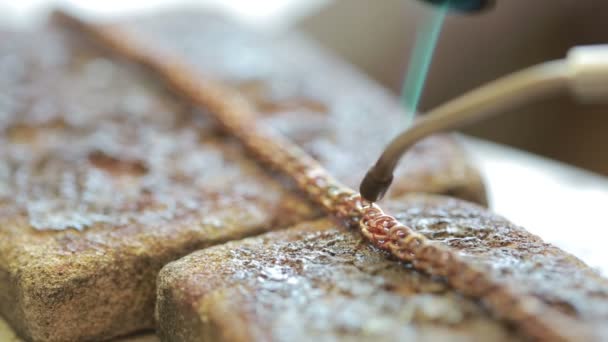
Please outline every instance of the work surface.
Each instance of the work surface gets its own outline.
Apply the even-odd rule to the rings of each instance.
[[[608,233],[602,228],[601,207],[608,203],[608,180],[597,175],[527,153],[480,140],[464,137],[463,141],[472,157],[482,172],[488,186],[491,205],[493,209],[518,224],[525,226],[528,230],[578,256],[603,274],[608,274],[608,253],[602,245],[604,238]],[[5,322],[0,319],[0,341],[14,342],[19,341]],[[159,340],[152,333],[118,340],[122,342],[155,342]]]
[[[604,218],[604,211],[608,202],[608,180],[604,177],[567,165],[518,150],[476,139],[464,138],[464,142],[476,165],[481,170],[487,185],[491,209],[506,217],[547,241],[575,255],[604,275],[608,275],[608,252],[605,247],[605,240],[608,235]]]

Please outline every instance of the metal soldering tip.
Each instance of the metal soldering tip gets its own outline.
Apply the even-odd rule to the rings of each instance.
[[[360,185],[360,192],[363,198],[371,202],[375,202],[379,200],[383,197],[390,186],[393,179],[393,175],[389,174],[388,178],[384,175],[379,175],[375,167],[372,167],[366,174]]]

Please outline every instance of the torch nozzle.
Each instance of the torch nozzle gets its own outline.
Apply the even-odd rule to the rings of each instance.
[[[469,13],[473,13],[485,10],[492,7],[495,1],[496,0],[423,0],[429,3],[440,6],[444,6],[447,5],[451,10],[461,12]]]
[[[371,202],[375,202],[381,199],[384,195],[390,186],[393,180],[393,176],[392,172],[385,174],[379,172],[376,168],[372,167],[366,174],[361,183],[360,188],[360,192],[363,197],[367,200]]]

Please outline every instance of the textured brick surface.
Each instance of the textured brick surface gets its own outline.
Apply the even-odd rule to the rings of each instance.
[[[517,333],[484,310],[478,302],[467,299],[448,288],[442,279],[429,277],[414,270],[408,265],[391,261],[387,254],[371,246],[356,232],[347,230],[326,219],[298,224],[292,228],[218,246],[193,253],[164,267],[159,276],[157,310],[160,337],[167,341],[305,341],[315,340],[400,341],[406,340],[439,341],[509,341],[519,339]],[[410,195],[384,205],[388,210],[414,229],[439,242],[460,250],[464,257],[484,268],[501,283],[511,284],[517,291],[540,298],[549,308],[566,313],[567,319],[553,324],[562,324],[561,329],[584,329],[581,340],[604,340],[608,335],[605,323],[608,318],[608,283],[576,258],[544,242],[537,237],[480,207],[460,200],[428,195]]]

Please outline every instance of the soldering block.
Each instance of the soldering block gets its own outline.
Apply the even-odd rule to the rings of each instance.
[[[302,223],[292,228],[217,246],[193,253],[164,267],[159,274],[157,307],[158,333],[163,341],[422,341],[516,341],[523,338],[505,323],[489,314],[479,302],[468,299],[451,290],[442,279],[429,277],[412,269],[411,265],[395,262],[390,256],[363,240],[359,233],[339,226],[331,220],[321,220]],[[455,199],[428,195],[410,195],[384,205],[389,211],[410,227],[437,241],[460,251],[462,256],[484,268],[503,284],[510,283],[519,290],[542,300],[549,308],[566,314],[567,320],[550,322],[564,330],[584,329],[579,341],[592,340],[600,341],[608,339],[608,283],[576,258],[544,242],[537,237],[476,205]]]
[[[59,31],[14,35],[3,41],[2,76],[1,90],[12,102],[3,102],[2,112],[9,116],[1,121],[0,164],[0,312],[23,338],[36,341],[101,340],[154,326],[153,314],[156,273],[165,263],[203,247],[281,227],[317,216],[319,212],[247,157],[238,144],[219,134],[208,120],[171,96],[160,86],[133,67],[113,61],[79,40]]]
[[[320,216],[320,212],[293,191],[291,184],[270,172],[248,157],[239,144],[218,130],[203,109],[192,107],[162,86],[162,82],[145,70],[104,52],[80,33],[51,26],[41,31],[28,33],[0,33],[0,114],[0,312],[21,337],[34,341],[100,340],[154,327],[155,279],[162,266],[197,249],[279,228]],[[283,99],[264,99],[265,106],[282,109],[274,111],[262,110],[260,121],[279,129],[310,151],[331,170],[351,184],[357,183],[346,168],[364,173],[365,163],[375,159],[401,111],[387,93],[344,66],[336,77],[356,75],[352,88],[369,90],[368,111],[375,102],[385,118],[377,121],[365,119],[363,114],[342,128],[350,109],[343,109],[340,97],[314,97],[301,88],[286,88],[295,104]],[[396,189],[451,193],[482,201],[486,200],[480,179],[452,138],[444,136],[428,139],[406,158],[410,166],[396,178]],[[222,69],[210,63],[199,67],[236,86],[260,106],[249,88],[229,77],[219,77]],[[239,30],[222,35],[210,29],[198,44],[212,46],[214,41],[237,39]],[[346,136],[365,131],[370,144],[352,145],[357,140]],[[326,66],[320,59],[308,68],[323,67],[322,72],[340,64],[331,59]],[[262,46],[249,47],[271,58],[272,54]],[[314,99],[314,110],[301,99]],[[264,81],[257,80],[255,90],[264,88]],[[246,79],[252,68],[240,69]],[[288,57],[277,54],[274,63]],[[333,84],[318,85],[332,90]],[[374,130],[363,129],[373,122]]]

